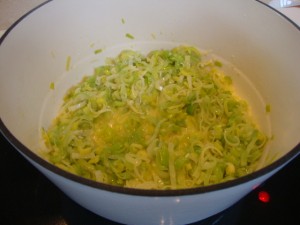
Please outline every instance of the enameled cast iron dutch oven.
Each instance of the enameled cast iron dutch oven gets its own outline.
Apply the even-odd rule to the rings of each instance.
[[[0,42],[0,129],[9,142],[32,164],[70,197],[84,207],[97,214],[117,222],[129,224],[186,224],[206,218],[223,210],[232,205],[283,167],[299,153],[300,127],[299,117],[300,113],[300,29],[292,22],[266,5],[254,0],[243,1],[239,0],[153,0],[149,1],[131,0],[55,0],[47,2],[28,13],[7,30]],[[93,70],[94,55],[94,50],[101,48],[106,49],[100,56],[111,56],[126,48],[144,51],[161,48],[169,48],[179,44],[189,44],[212,52],[231,63],[246,76],[249,82],[261,97],[260,101],[250,100],[256,95],[249,91],[245,95],[258,113],[258,120],[272,137],[267,148],[267,158],[274,160],[255,172],[238,179],[219,184],[203,187],[181,190],[138,190],[107,185],[82,178],[59,169],[41,158],[37,153],[40,143],[40,127],[47,125],[57,109],[63,93],[66,89],[80,80],[82,75]],[[267,117],[259,110],[261,102],[271,105],[271,111]],[[70,71],[66,71],[65,65],[68,55],[73,59]],[[58,83],[57,87],[49,98],[49,85],[52,82]],[[127,33],[133,34],[134,39],[126,38]]]

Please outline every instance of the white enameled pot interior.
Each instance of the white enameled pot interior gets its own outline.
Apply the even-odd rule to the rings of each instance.
[[[121,49],[130,48],[146,52],[152,49],[167,48],[181,44],[193,45],[201,49],[208,50],[233,64],[247,78],[236,75],[234,81],[246,99],[248,99],[260,125],[272,138],[269,148],[269,158],[279,157],[285,154],[298,144],[300,133],[300,125],[297,121],[300,109],[299,88],[299,30],[272,10],[254,1],[246,3],[235,0],[228,1],[224,4],[218,0],[206,1],[130,1],[79,1],[62,0],[64,1],[51,1],[26,17],[8,33],[1,45],[0,61],[1,83],[1,119],[14,136],[30,149],[35,150],[39,148],[40,126],[47,126],[55,114],[66,89],[77,82],[85,75],[91,74],[94,66],[103,63],[103,59],[108,56],[115,56]],[[271,105],[271,114],[265,115],[265,103]],[[66,71],[66,59],[71,56],[70,71]],[[103,49],[103,53],[95,57],[94,50]],[[55,91],[48,88],[53,81],[56,86]],[[133,40],[126,37],[127,32],[134,36]]]
[[[299,86],[300,80],[300,33],[298,28],[273,10],[256,1],[224,0],[201,1],[197,0],[155,0],[151,1],[129,0],[88,0],[53,0],[38,8],[26,16],[8,31],[2,39],[0,47],[0,113],[3,124],[16,139],[33,152],[37,152],[41,147],[40,135],[41,127],[47,127],[57,111],[66,90],[85,76],[91,74],[95,66],[100,65],[107,56],[115,56],[122,50],[128,48],[144,52],[160,48],[169,48],[182,44],[193,45],[202,50],[208,50],[229,63],[227,67],[240,94],[249,101],[253,114],[264,131],[271,137],[264,160],[268,162],[278,159],[288,153],[300,142],[300,124],[297,119],[300,112]],[[237,191],[229,192],[233,197],[224,208],[251,190],[250,186],[261,182],[270,175],[267,175]],[[62,186],[72,197],[71,188],[74,183],[50,172],[46,175],[56,183],[68,182]],[[46,169],[31,160],[36,166],[46,174]],[[271,105],[271,112],[266,114],[265,105]],[[96,49],[103,49],[102,53],[94,55]],[[70,58],[70,68],[66,69],[66,61]],[[125,34],[131,34],[135,39],[128,38]],[[51,82],[55,86],[54,90],[50,89]],[[80,192],[85,189],[78,186]],[[84,206],[88,208],[88,202]]]

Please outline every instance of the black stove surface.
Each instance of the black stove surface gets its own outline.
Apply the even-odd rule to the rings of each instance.
[[[117,223],[112,222],[98,216],[88,211],[72,201],[21,156],[0,134],[0,169],[1,173],[0,196],[0,225],[88,225],[95,225],[100,224],[117,225]],[[195,225],[204,225],[208,224],[215,225],[300,225],[300,157],[297,158],[259,187],[233,206],[223,212],[202,221],[192,224]]]

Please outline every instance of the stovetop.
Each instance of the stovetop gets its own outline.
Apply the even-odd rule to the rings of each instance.
[[[117,225],[117,223],[112,222],[98,216],[88,211],[72,201],[21,156],[0,134],[0,171],[1,175],[0,194],[0,225],[88,225],[104,224],[108,225]],[[299,156],[262,185],[253,191],[233,206],[222,212],[203,221],[192,224],[195,225],[205,225],[207,224],[216,225],[295,225],[300,224],[300,156]]]

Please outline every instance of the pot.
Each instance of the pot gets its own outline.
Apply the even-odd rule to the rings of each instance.
[[[257,1],[223,0],[200,1],[160,0],[147,1],[95,0],[54,0],[44,3],[21,18],[5,33],[0,42],[0,128],[2,133],[17,151],[72,199],[92,212],[114,221],[127,224],[186,224],[204,219],[229,207],[253,190],[283,167],[299,154],[300,126],[298,119],[300,112],[299,84],[300,80],[300,31],[299,27],[271,8]],[[180,190],[144,190],[118,187],[89,180],[61,170],[40,157],[38,152],[41,147],[41,127],[47,127],[57,111],[63,95],[67,89],[81,80],[83,75],[90,74],[94,67],[104,62],[106,57],[114,56],[123,49],[131,49],[147,52],[153,49],[170,48],[181,44],[187,44],[210,51],[228,63],[228,68],[233,74],[234,81],[241,95],[246,98],[253,109],[256,119],[266,133],[271,137],[258,170],[246,176],[227,182],[203,187]],[[265,112],[265,105],[271,106],[271,112]],[[52,83],[56,84],[54,90],[48,87]],[[103,50],[101,54],[93,54],[99,49]]]

